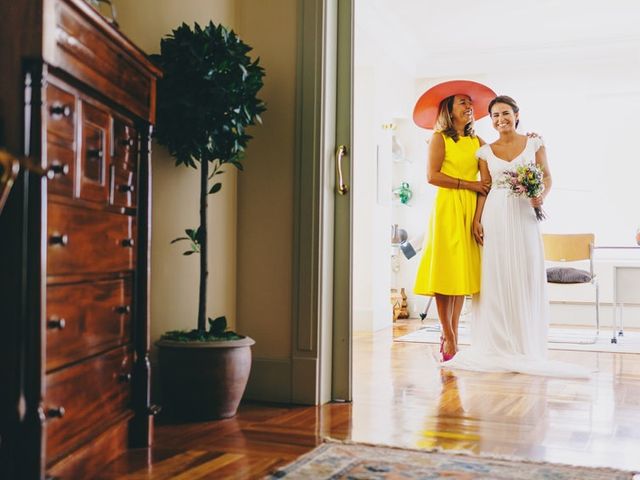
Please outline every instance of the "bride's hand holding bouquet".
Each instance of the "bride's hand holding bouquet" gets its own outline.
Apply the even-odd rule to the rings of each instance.
[[[504,176],[501,182],[510,189],[511,193],[516,196],[529,198],[536,215],[537,220],[541,221],[546,218],[542,209],[543,199],[542,195],[545,189],[545,185],[543,180],[544,176],[542,168],[535,163],[530,163],[518,166],[515,170],[508,170],[504,172]]]

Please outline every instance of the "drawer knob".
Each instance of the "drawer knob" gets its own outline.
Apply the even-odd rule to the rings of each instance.
[[[50,236],[50,244],[55,245],[59,245],[64,246],[68,245],[68,235],[64,234],[55,234]]]
[[[123,373],[118,376],[118,380],[122,383],[127,383],[131,382],[132,378],[132,377],[131,373]]]
[[[123,239],[121,243],[123,247],[133,247],[135,242],[133,238],[125,238],[127,239]]]
[[[63,418],[66,412],[64,408],[65,407],[60,406],[59,407],[53,408],[48,409],[46,414],[47,418]]]
[[[52,317],[47,322],[47,328],[50,329],[54,329],[63,330],[66,326],[66,321],[64,318],[60,318]]]
[[[66,163],[62,164],[58,163],[53,163],[48,169],[48,171],[52,172],[53,175],[61,175],[65,176],[69,174],[70,169],[68,164]]]
[[[121,305],[116,307],[116,312],[120,314],[127,314],[131,312],[131,309],[130,305]]]
[[[60,104],[58,103],[54,103],[50,108],[50,112],[52,116],[61,116],[66,118],[71,116],[72,111],[70,106],[68,105]]]
[[[152,416],[158,416],[162,409],[162,407],[156,404],[153,404],[149,406],[147,410],[147,413]]]
[[[122,184],[118,185],[118,190],[121,192],[133,192],[134,190],[134,186],[130,184]]]
[[[101,148],[96,148],[92,149],[88,149],[87,152],[87,156],[90,158],[95,158],[102,159],[103,155],[103,152]]]

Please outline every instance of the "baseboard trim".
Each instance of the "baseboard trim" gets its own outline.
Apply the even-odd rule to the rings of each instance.
[[[550,301],[550,325],[579,326],[586,326],[595,325],[595,303],[591,302],[569,301]],[[623,316],[623,323],[625,328],[640,328],[640,305],[634,304],[630,304],[621,309],[617,314]],[[600,324],[601,328],[611,328],[613,324],[614,310],[614,306],[609,302],[600,302]],[[427,319],[433,321],[437,321],[437,309],[431,309]],[[471,320],[471,316],[463,315],[460,317],[462,322]],[[620,325],[620,318],[618,317],[617,324]]]
[[[292,380],[293,378],[292,402],[297,404],[306,405],[316,405],[319,403],[318,394],[318,359],[315,357],[308,357],[301,356],[293,358]]]

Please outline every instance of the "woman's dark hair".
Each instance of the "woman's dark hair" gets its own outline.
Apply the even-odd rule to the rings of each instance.
[[[442,100],[439,105],[438,114],[436,121],[435,130],[451,138],[456,142],[459,140],[459,136],[454,126],[451,114],[453,110],[455,95],[452,95]],[[475,137],[474,124],[473,119],[464,127],[464,135],[467,136]]]
[[[519,113],[519,108],[516,102],[512,97],[505,95],[500,95],[493,99],[489,104],[488,108],[488,112],[491,116],[492,107],[497,103],[500,103],[508,105],[511,107],[514,113]],[[519,124],[519,119],[517,119],[515,124],[516,129]]]

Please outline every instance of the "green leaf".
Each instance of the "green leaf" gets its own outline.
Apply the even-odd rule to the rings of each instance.
[[[191,240],[189,238],[185,237],[179,237],[174,239],[169,243],[171,244],[175,243],[179,241],[187,240]]]
[[[215,183],[211,188],[209,192],[210,194],[214,194],[221,190],[222,186],[222,184],[220,183]]]
[[[198,227],[198,228],[195,233],[194,238],[194,243],[198,246],[202,244],[202,238],[204,231],[201,227]]]
[[[243,71],[242,77],[243,82],[249,75],[249,74],[246,68],[241,64],[239,64],[239,68]]]
[[[194,250],[190,250],[192,251],[187,251],[183,252],[183,255],[188,256],[193,254],[196,253]]]
[[[209,333],[215,336],[219,336],[224,333],[227,327],[227,322],[225,316],[221,316],[214,319],[208,318],[208,322],[210,326]]]
[[[243,165],[238,161],[236,160],[230,162],[240,171],[243,171],[244,169]]]

